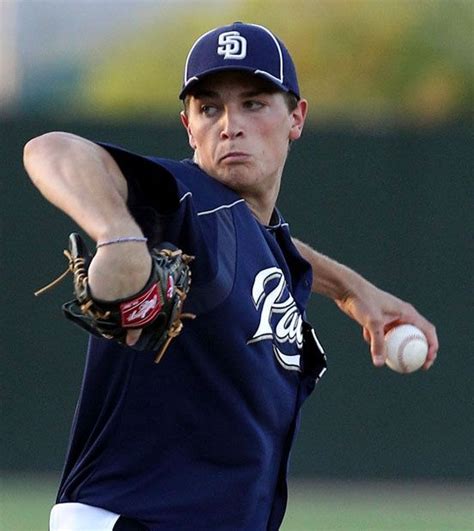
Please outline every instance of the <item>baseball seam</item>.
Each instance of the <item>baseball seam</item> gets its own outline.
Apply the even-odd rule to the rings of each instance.
[[[420,341],[424,344],[426,344],[426,339],[422,336],[413,334],[406,337],[401,343],[397,351],[397,360],[401,369],[403,373],[409,373],[409,367],[405,364],[404,357],[404,350],[408,343],[413,340]]]

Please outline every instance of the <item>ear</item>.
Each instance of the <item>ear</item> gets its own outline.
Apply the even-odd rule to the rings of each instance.
[[[299,139],[301,136],[303,129],[308,110],[308,102],[304,99],[299,100],[296,108],[291,112],[291,116],[292,124],[290,130],[289,136],[289,140],[293,141]]]
[[[187,115],[184,111],[181,111],[180,116],[181,122],[186,130],[188,135],[188,140],[189,144],[192,149],[196,149],[196,147],[192,133],[189,121],[189,117]]]

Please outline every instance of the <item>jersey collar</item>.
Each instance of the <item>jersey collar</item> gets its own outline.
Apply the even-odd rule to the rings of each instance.
[[[269,231],[275,231],[281,227],[283,225],[284,221],[282,217],[277,208],[274,208],[274,209],[271,216],[269,224],[263,226]]]

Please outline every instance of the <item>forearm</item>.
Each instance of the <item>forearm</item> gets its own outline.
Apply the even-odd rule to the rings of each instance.
[[[48,201],[70,216],[95,242],[130,236],[143,236],[142,231],[129,212],[126,204],[128,188],[125,178],[112,157],[101,147],[85,139],[66,133],[49,133],[32,140],[25,146],[24,155],[25,168],[34,184]],[[142,242],[128,242],[99,248],[95,254],[89,269],[89,284],[93,294],[99,299],[114,300],[130,296],[141,289],[149,277],[151,266],[151,259],[146,245]]]
[[[336,301],[344,300],[348,294],[354,291],[360,286],[367,281],[357,273],[349,268],[322,254],[316,251],[306,244],[296,239],[292,239],[301,254],[310,264],[313,270],[313,278],[312,291],[330,298]]]
[[[435,361],[438,348],[438,341],[435,327],[419,313],[413,306],[378,288],[351,269],[319,253],[300,241],[294,240],[296,246],[302,255],[311,265],[313,269],[313,280],[312,291],[326,296],[334,300],[340,309],[362,326],[364,339],[370,344],[373,361],[376,366],[382,366],[384,362],[384,334],[395,325],[402,323],[410,323],[421,329],[428,339],[429,349],[428,356],[423,368],[428,369]]]
[[[24,150],[24,166],[32,181],[47,200],[70,216],[77,224],[95,240],[119,236],[141,235],[141,232],[126,208],[127,186],[124,176],[111,156],[99,146],[83,138],[67,133],[47,133],[28,142]]]

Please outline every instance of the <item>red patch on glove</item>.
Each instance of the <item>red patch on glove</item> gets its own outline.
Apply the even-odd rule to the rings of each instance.
[[[140,328],[153,321],[163,307],[163,302],[161,298],[160,291],[157,284],[153,284],[147,291],[136,298],[120,304],[121,323],[124,328]]]

